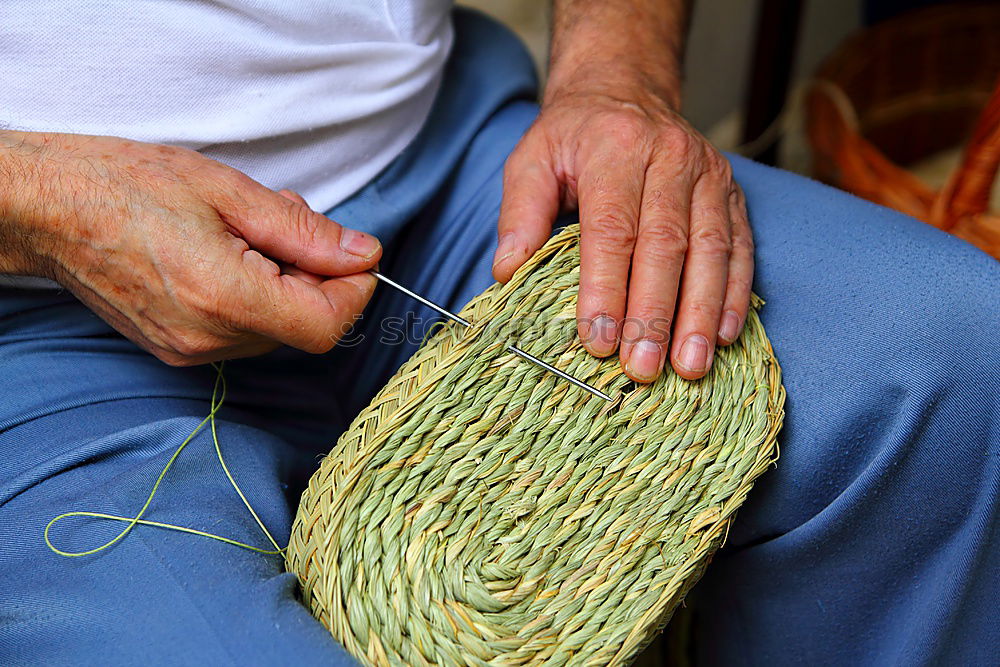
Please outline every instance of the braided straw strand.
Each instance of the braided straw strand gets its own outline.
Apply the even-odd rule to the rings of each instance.
[[[622,373],[617,358],[597,359],[585,352],[577,338],[575,312],[579,274],[578,225],[556,234],[506,285],[493,285],[461,311],[472,327],[444,324],[391,379],[341,437],[312,478],[301,499],[287,551],[286,568],[298,576],[306,606],[354,656],[365,665],[627,665],[662,628],[722,543],[731,521],[756,479],[776,458],[785,397],[778,364],[756,312],[763,303],[755,296],[743,333],[734,344],[719,349],[711,371],[702,381],[685,381],[669,369],[652,385],[636,384]],[[511,343],[611,395],[613,402],[604,401],[515,356],[505,348]]]

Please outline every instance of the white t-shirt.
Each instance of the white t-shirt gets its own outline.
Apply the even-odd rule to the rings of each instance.
[[[325,211],[358,190],[394,159],[415,136],[428,115],[452,40],[449,0],[0,0],[0,125],[9,129],[110,135],[191,148],[234,167],[273,189],[288,187],[302,194],[315,210]]]

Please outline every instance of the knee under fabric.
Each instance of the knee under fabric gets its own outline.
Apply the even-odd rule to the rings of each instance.
[[[397,373],[341,437],[304,492],[287,549],[287,568],[298,576],[306,604],[348,651],[365,664],[619,664],[628,662],[656,635],[706,566],[755,479],[776,457],[776,436],[783,419],[784,394],[777,362],[753,306],[738,342],[720,349],[710,374],[700,381],[687,382],[668,369],[653,385],[637,385],[621,372],[617,358],[597,359],[586,353],[577,340],[575,314],[579,273],[578,228],[575,224],[558,234],[504,286],[494,284],[461,312],[474,326],[444,325]],[[512,355],[505,347],[511,342],[613,396],[610,403]]]

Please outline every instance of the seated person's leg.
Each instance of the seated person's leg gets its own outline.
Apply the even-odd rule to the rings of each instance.
[[[761,314],[784,371],[789,403],[779,465],[759,481],[731,531],[728,548],[715,559],[701,592],[705,658],[763,660],[784,646],[809,661],[930,658],[947,651],[997,651],[996,635],[989,629],[991,600],[1000,593],[996,507],[1000,440],[1000,367],[994,333],[999,327],[1000,265],[969,246],[910,219],[794,175],[734,159],[736,176],[746,191],[757,247],[757,291],[768,301]],[[389,245],[386,266],[400,281],[456,310],[491,281],[489,267],[500,195],[502,161],[534,117],[534,106],[516,101],[489,119],[461,159],[455,175],[399,241]],[[417,345],[357,357],[347,377],[363,386],[348,412],[356,412]],[[381,294],[366,315],[368,323],[407,312],[414,306],[405,296]],[[460,118],[474,108],[478,87],[458,84],[450,103]],[[476,71],[475,49],[457,61]],[[420,155],[409,156],[413,174],[422,172]],[[459,123],[438,121],[445,137]],[[347,208],[348,224],[364,223]],[[428,161],[440,153],[429,146],[423,154]]]
[[[812,664],[924,664],[938,660],[984,665],[1000,652],[994,617],[1000,588],[1000,364],[996,335],[1000,322],[1000,264],[979,251],[918,222],[793,175],[735,159],[735,173],[746,192],[757,245],[756,290],[768,301],[760,313],[783,369],[788,398],[779,462],[758,481],[729,536],[727,548],[715,558],[695,596],[700,634],[698,648],[706,664],[758,663],[766,660]]]
[[[140,526],[109,550],[73,560],[51,553],[43,542],[43,527],[56,514],[79,509],[134,516],[173,450],[207,413],[214,373],[208,368],[170,369],[117,334],[70,296],[50,292],[0,291],[0,365],[4,370],[0,400],[0,567],[6,583],[0,593],[2,662],[60,664],[98,661],[129,665],[141,657],[183,663],[265,663],[338,664],[346,654],[294,596],[294,576],[284,573],[281,560],[192,535]],[[515,71],[506,85],[478,91],[475,106],[467,99],[447,111],[430,140],[419,144],[334,217],[359,229],[374,220],[388,220],[399,236],[368,228],[387,241],[386,272],[455,310],[489,284],[503,161],[534,116],[534,105],[519,102],[497,112],[504,98],[531,95],[530,59],[503,58]],[[302,487],[338,434],[421,341],[390,345],[377,336],[385,315],[404,316],[415,304],[393,291],[379,289],[359,327],[366,341],[317,358],[284,348],[261,358],[228,362],[229,395],[219,421],[220,442],[229,467],[279,544],[284,546]],[[166,478],[146,518],[193,527],[265,547],[267,543],[218,466],[210,434],[202,432],[186,449]],[[72,518],[52,528],[54,545],[69,551],[91,549],[117,533],[122,524]],[[451,72],[450,81],[469,81],[477,72]],[[521,47],[508,34],[499,42]]]
[[[747,193],[758,249],[757,291],[768,300],[761,314],[785,373],[789,397],[780,464],[760,480],[700,589],[705,657],[737,662],[787,659],[813,662],[930,659],[948,650],[996,652],[991,603],[999,592],[996,547],[1000,383],[995,340],[1000,268],[983,254],[910,220],[791,175],[736,160],[736,174]],[[136,506],[177,442],[206,414],[212,374],[204,369],[172,370],[120,339],[72,300],[31,303],[25,293],[4,294],[0,355],[8,388],[0,402],[0,545],[0,567],[14,584],[1,600],[10,621],[0,625],[0,644],[34,660],[67,661],[84,650],[216,659],[296,655],[302,661],[334,660],[342,653],[291,594],[292,581],[275,560],[191,536],[142,527],[102,555],[69,561],[50,553],[41,541],[41,529],[58,512],[83,508],[126,514]],[[341,347],[319,364],[300,364],[296,355],[232,364],[232,411],[223,414],[222,444],[233,471],[274,535],[287,536],[296,491],[321,450],[419,343],[389,346],[375,336],[385,315],[402,316],[413,307],[406,297],[380,289],[359,330],[368,337],[354,348]],[[503,161],[534,116],[534,105],[516,101],[489,115],[434,198],[388,248],[383,267],[391,276],[455,310],[489,283]],[[259,540],[256,528],[218,468],[204,434],[186,452],[155,505],[163,518],[248,540]],[[79,520],[53,535],[59,546],[83,549],[114,528]],[[365,204],[332,212],[343,223],[358,227],[376,211]],[[425,178],[416,159],[396,183],[405,191]],[[470,114],[471,97],[454,100],[457,117]],[[430,143],[416,146],[432,162],[442,154]],[[381,195],[395,206],[397,193],[387,181]],[[439,136],[455,136],[456,126],[442,123]]]
[[[292,657],[301,664],[349,664],[344,652],[295,597],[295,576],[283,572],[282,557],[256,553],[197,536],[141,525],[112,547],[89,557],[69,558],[50,552],[42,538],[45,525],[57,514],[80,509],[134,517],[171,453],[207,414],[214,373],[208,368],[172,369],[124,340],[69,295],[47,291],[1,290],[0,295],[0,535],[0,662],[7,664],[133,664],[142,659],[180,664],[282,664]],[[284,364],[285,373],[272,374],[268,393],[251,394],[237,370],[230,377],[233,391],[218,423],[221,448],[233,474],[275,539],[284,547],[296,499],[282,489],[299,483],[315,464],[314,452],[295,450],[287,442],[258,428],[260,408],[274,408],[275,397],[299,395],[293,365]],[[264,548],[270,546],[221,471],[207,428],[185,449],[165,479],[145,518],[217,533]],[[76,552],[94,548],[118,533],[126,524],[74,517],[53,525],[50,537],[57,548]]]
[[[1000,265],[973,248],[913,220],[794,175],[735,158],[735,172],[746,192],[757,245],[757,290],[768,302],[760,312],[784,372],[789,401],[778,466],[760,479],[699,591],[705,660],[725,663],[795,655],[808,662],[930,659],[965,649],[973,660],[997,650],[990,608],[1000,591],[997,544],[1000,431],[1000,365],[993,333],[999,326]],[[487,123],[436,200],[388,251],[386,269],[404,283],[456,310],[489,283],[503,159],[534,114],[533,106],[516,102]],[[359,357],[346,377],[370,387],[355,396],[372,394],[417,345],[412,343]],[[401,316],[415,307],[405,296],[382,293],[366,312],[367,327],[387,316]],[[424,332],[430,311],[418,307]]]

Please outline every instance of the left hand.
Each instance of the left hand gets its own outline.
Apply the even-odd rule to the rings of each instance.
[[[548,97],[540,115],[506,162],[498,244],[493,273],[503,283],[547,240],[558,212],[579,208],[581,225],[581,272],[577,311],[579,336],[587,349],[598,357],[610,356],[619,346],[623,370],[637,382],[651,382],[661,374],[669,350],[672,367],[685,379],[699,379],[710,370],[716,344],[728,345],[738,337],[747,314],[754,267],[752,237],[742,192],[734,180],[728,161],[662,99],[637,87],[634,91],[599,92],[567,91]]]

